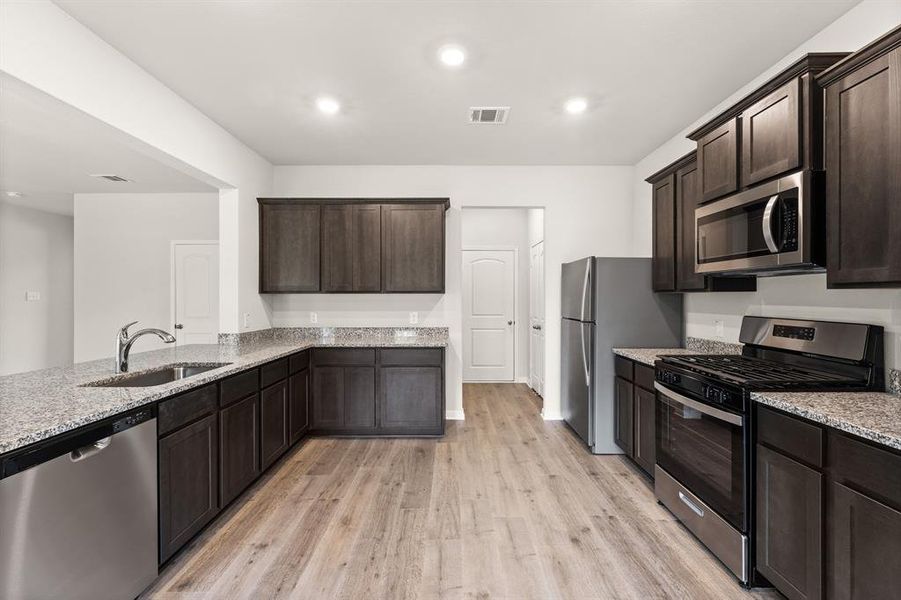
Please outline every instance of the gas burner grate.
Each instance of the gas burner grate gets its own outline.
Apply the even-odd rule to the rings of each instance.
[[[743,385],[763,386],[778,389],[832,387],[849,387],[861,384],[845,375],[815,370],[767,360],[740,355],[685,355],[665,357],[664,361],[676,364],[695,370],[704,372],[717,377],[727,378]]]

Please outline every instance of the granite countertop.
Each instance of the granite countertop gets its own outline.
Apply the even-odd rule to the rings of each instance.
[[[662,355],[696,354],[696,351],[685,348],[613,348],[613,353],[617,355],[649,366],[653,367],[656,360]]]
[[[403,331],[391,329],[391,336],[373,328],[348,330],[324,330],[318,338],[303,337],[296,339],[283,335],[276,339],[233,345],[190,345],[132,354],[129,358],[130,373],[151,369],[174,363],[231,363],[189,378],[153,387],[129,388],[80,387],[87,383],[114,377],[114,360],[110,358],[62,367],[0,377],[0,455],[120,413],[205,384],[311,347],[447,347],[447,330],[443,328],[430,328],[419,334],[414,330]]]
[[[751,397],[754,401],[860,437],[901,451],[901,397],[887,393],[867,392],[769,392],[752,392]]]

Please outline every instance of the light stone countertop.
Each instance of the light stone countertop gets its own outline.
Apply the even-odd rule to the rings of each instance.
[[[62,367],[0,377],[0,455],[71,430],[200,386],[311,347],[447,347],[447,329],[430,327],[425,333],[387,336],[383,334],[325,336],[317,339],[273,340],[237,345],[190,345],[132,354],[129,359],[131,373],[156,368],[173,363],[231,363],[189,378],[153,387],[129,388],[80,387],[84,384],[114,376],[114,360],[110,358]]]
[[[869,392],[767,392],[751,392],[751,398],[757,402],[860,437],[901,451],[901,397],[887,393]]]
[[[613,354],[653,367],[655,362],[660,356],[667,355],[678,355],[697,354],[697,351],[684,348],[613,348]]]

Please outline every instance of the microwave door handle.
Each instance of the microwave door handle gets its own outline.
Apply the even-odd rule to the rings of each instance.
[[[772,219],[775,208],[779,200],[778,194],[772,196],[767,203],[764,212],[762,224],[764,241],[771,253],[777,254],[782,250],[776,242],[773,237]]]

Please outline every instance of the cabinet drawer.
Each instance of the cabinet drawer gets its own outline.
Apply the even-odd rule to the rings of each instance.
[[[289,357],[289,373],[293,375],[309,367],[310,361],[310,351],[303,351]]]
[[[818,468],[823,468],[824,439],[825,431],[818,426],[767,408],[758,404],[757,417],[757,437],[758,441],[781,452],[786,455]]]
[[[284,358],[264,365],[260,368],[260,387],[264,388],[276,382],[287,378],[288,374],[288,359]]]
[[[633,381],[633,361],[616,355],[615,360],[615,375],[628,381]]]
[[[253,369],[228,378],[220,382],[220,406],[224,407],[259,390],[259,384],[258,369]]]
[[[655,369],[646,365],[636,363],[634,369],[634,383],[639,386],[644,388],[650,391],[654,391],[655,373]]]
[[[375,363],[375,350],[370,348],[337,349],[333,348],[329,349],[316,349],[314,352],[313,361],[318,365],[370,365]]]
[[[408,365],[412,366],[425,365],[441,366],[443,362],[443,349],[431,348],[429,349],[381,349],[381,365]]]
[[[217,387],[214,383],[161,402],[158,409],[158,429],[161,436],[193,421],[216,410],[217,404]]]
[[[901,456],[892,451],[868,444],[833,430],[828,430],[827,465],[834,480],[857,489],[894,508],[901,510]]]

